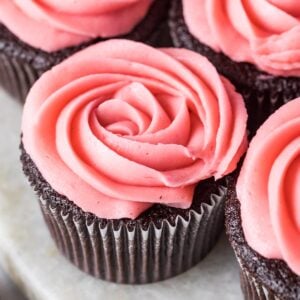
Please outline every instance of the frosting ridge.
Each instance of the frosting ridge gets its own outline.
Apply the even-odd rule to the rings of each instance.
[[[185,21],[190,31],[198,40],[214,49],[216,51],[221,51],[234,60],[240,62],[249,62],[254,64],[262,70],[274,75],[291,76],[300,76],[300,44],[299,40],[300,32],[300,12],[298,0],[283,1],[275,0],[261,0],[257,1],[247,0],[205,0],[201,1],[197,0],[183,0],[183,9]]]
[[[252,248],[265,257],[283,259],[296,274],[300,275],[300,257],[299,253],[300,245],[299,239],[300,231],[299,196],[300,190],[299,186],[300,174],[300,97],[284,105],[272,115],[261,127],[251,142],[237,184],[237,194],[241,204],[241,210],[242,224],[247,242]]]
[[[105,38],[123,35],[128,33],[144,18],[154,0],[118,0],[114,1],[98,0],[78,1],[66,0],[68,1],[36,0],[0,0],[0,22],[10,29],[20,39],[32,46],[48,52],[56,51],[69,46],[73,46],[97,37]]]
[[[195,187],[200,180],[213,176],[219,178],[232,171],[246,148],[246,112],[242,98],[228,81],[220,76],[208,60],[193,52],[182,49],[157,49],[135,42],[123,40],[110,40],[87,48],[79,52],[44,74],[32,88],[25,103],[22,126],[24,148],[35,163],[43,176],[56,191],[68,197],[84,210],[106,218],[134,218],[155,203],[160,203],[181,208],[190,208]]]

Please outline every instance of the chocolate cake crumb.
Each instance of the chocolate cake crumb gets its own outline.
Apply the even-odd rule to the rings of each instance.
[[[113,224],[116,229],[122,223],[124,223],[130,227],[137,223],[139,223],[143,228],[147,228],[152,221],[157,227],[160,227],[163,221],[167,219],[171,225],[174,225],[177,217],[181,215],[186,221],[189,217],[190,211],[193,210],[199,213],[201,212],[201,205],[204,203],[211,204],[211,194],[218,194],[220,187],[225,185],[225,179],[216,181],[212,178],[200,182],[196,188],[194,194],[194,198],[191,207],[188,209],[182,209],[170,207],[162,204],[155,204],[134,220],[124,218],[122,219],[113,220]],[[86,219],[93,223],[96,219],[103,228],[107,224],[108,220],[96,217],[94,214],[85,212],[65,196],[60,194],[53,189],[50,185],[43,177],[30,157],[26,152],[22,143],[20,146],[21,154],[20,159],[22,163],[23,171],[37,195],[50,202],[50,206],[53,208],[60,207],[65,214],[72,212],[73,216],[79,219],[84,216],[85,220]]]
[[[300,299],[300,277],[291,271],[291,270],[283,260],[275,259],[268,259],[262,256],[250,247],[245,239],[244,233],[242,228],[240,207],[240,203],[236,196],[234,181],[230,181],[228,189],[228,197],[225,206],[225,220],[226,232],[228,236],[235,253],[241,264],[241,268],[253,277],[256,281],[260,283],[281,299],[290,300]]]

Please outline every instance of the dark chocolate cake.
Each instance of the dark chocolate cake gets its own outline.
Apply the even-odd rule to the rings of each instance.
[[[233,183],[229,184],[229,189],[227,201],[225,207],[225,222],[227,235],[239,262],[242,267],[241,272],[241,284],[246,299],[264,299],[268,300],[275,299],[280,299],[291,300],[300,299],[300,277],[293,273],[284,261],[276,259],[268,259],[262,256],[255,251],[248,245],[243,232],[240,211],[240,203],[236,196]]]

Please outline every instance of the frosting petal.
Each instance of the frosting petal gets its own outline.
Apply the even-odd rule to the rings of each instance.
[[[31,90],[25,103],[22,127],[24,147],[38,167],[44,177],[56,191],[66,196],[83,209],[104,218],[136,217],[155,202],[181,208],[190,208],[195,187],[199,181],[214,176],[218,178],[232,171],[247,147],[245,137],[247,115],[242,98],[228,81],[218,75],[215,69],[206,59],[195,53],[184,49],[156,49],[139,43],[123,40],[110,40],[90,47],[74,55],[42,76]],[[117,211],[114,208],[122,202]]]

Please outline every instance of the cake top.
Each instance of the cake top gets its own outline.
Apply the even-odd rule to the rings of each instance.
[[[258,68],[271,74],[285,76],[300,76],[300,6],[298,0],[283,1],[281,0],[262,0],[258,1],[248,0],[243,1],[229,0],[183,0],[183,5],[184,19],[191,33],[201,42],[211,47],[216,51],[221,51],[233,60],[237,62],[249,62],[255,64]]]
[[[60,50],[66,47],[78,45],[86,41],[99,37],[106,38],[123,35],[128,33],[144,18],[154,0],[116,0],[112,1],[102,0],[86,0],[82,1],[66,0],[6,0],[0,0],[0,23],[2,23],[22,41],[36,48],[49,52]]]
[[[126,40],[109,40],[84,49],[44,74],[32,88],[25,103],[22,126],[24,148],[38,168],[42,175],[57,192],[66,196],[85,211],[91,212],[100,217],[109,218],[135,218],[154,203],[160,203],[174,207],[187,208],[191,205],[195,187],[199,181],[213,176],[217,179],[234,170],[247,145],[246,136],[246,124],[247,116],[243,100],[228,81],[219,75],[208,60],[196,53],[183,49],[156,49],[143,44]]]
[[[242,225],[248,244],[257,252],[267,258],[275,258],[284,260],[294,273],[300,275],[300,203],[299,199],[300,187],[300,97],[284,105],[272,115],[261,127],[251,142],[237,183],[237,196],[241,203],[241,211]]]

